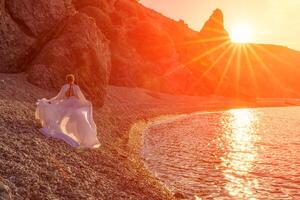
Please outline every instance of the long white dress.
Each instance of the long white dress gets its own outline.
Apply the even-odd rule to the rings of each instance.
[[[73,94],[71,97],[67,97],[66,93],[69,92],[70,84],[65,84],[61,89],[58,95],[49,100],[44,98],[37,101],[36,118],[40,120],[43,128],[40,129],[41,133],[48,137],[51,137],[63,140],[70,145],[75,147],[97,148],[101,146],[97,137],[97,129],[95,123],[93,119],[92,104],[86,99],[78,86],[74,84],[72,86]]]

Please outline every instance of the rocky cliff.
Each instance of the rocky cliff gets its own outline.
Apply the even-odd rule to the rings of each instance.
[[[300,88],[295,83],[300,77],[298,70],[300,54],[287,48],[277,46],[252,44],[242,45],[231,43],[228,33],[224,26],[224,17],[221,10],[216,9],[199,32],[191,30],[182,20],[174,21],[150,9],[146,8],[134,0],[46,0],[39,1],[1,0],[0,9],[0,42],[0,72],[14,73],[19,72],[26,72],[31,83],[47,89],[58,89],[63,82],[66,73],[76,73],[79,84],[91,100],[102,106],[105,93],[105,88],[107,84],[131,87],[138,87],[175,94],[204,95],[216,94],[226,96],[244,97],[273,96],[296,96]],[[264,84],[266,79],[270,80],[269,84]]]
[[[79,83],[89,97],[95,103],[99,105],[103,104],[105,90],[109,77],[111,63],[110,58],[109,42],[103,33],[97,26],[94,19],[85,14],[78,11],[71,0],[50,0],[44,1],[34,0],[30,1],[10,0],[1,0],[0,15],[1,15],[0,28],[0,38],[1,42],[0,51],[0,72],[15,73],[24,71],[28,73],[28,81],[44,88],[51,89],[58,89],[63,84],[66,73],[75,73],[78,77]]]

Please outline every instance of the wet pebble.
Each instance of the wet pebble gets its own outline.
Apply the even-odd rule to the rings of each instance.
[[[0,200],[10,200],[12,199],[11,196],[10,190],[8,186],[1,182],[0,183]]]

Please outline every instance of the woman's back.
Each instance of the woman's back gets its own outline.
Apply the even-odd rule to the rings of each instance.
[[[36,117],[41,120],[42,126],[41,132],[48,137],[52,137],[60,139],[75,147],[80,146],[92,148],[96,148],[100,146],[99,141],[97,137],[97,128],[92,115],[93,111],[92,109],[92,105],[84,96],[79,86],[73,83],[66,83],[61,89],[58,95],[49,100],[45,99],[38,101],[37,106]]]
[[[68,98],[74,96],[76,96],[74,90],[74,84],[69,84],[69,88],[68,89],[65,93],[65,96]]]

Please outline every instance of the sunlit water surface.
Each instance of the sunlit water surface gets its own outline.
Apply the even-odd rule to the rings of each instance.
[[[153,173],[172,190],[180,192],[192,199],[300,199],[300,108],[296,107],[286,108],[240,109],[214,113],[195,114],[189,116],[154,124],[147,129],[144,141],[144,147],[141,153],[149,170]]]

